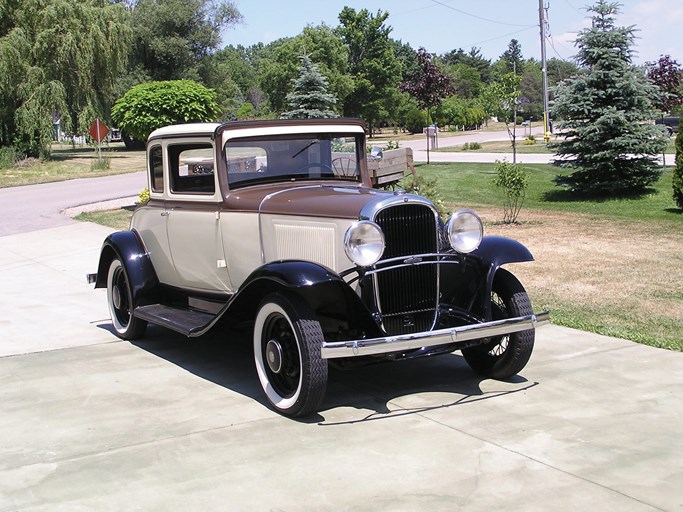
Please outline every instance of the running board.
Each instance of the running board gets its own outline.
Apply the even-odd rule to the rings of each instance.
[[[203,334],[216,318],[216,316],[209,313],[177,308],[158,304],[137,307],[134,311],[134,316],[139,319],[153,323],[167,328],[189,337],[195,337]]]

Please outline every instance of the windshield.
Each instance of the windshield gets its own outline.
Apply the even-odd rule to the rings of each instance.
[[[305,180],[345,180],[360,181],[360,172],[358,161],[361,145],[361,139],[355,135],[325,135],[296,134],[296,135],[261,138],[228,139],[224,149],[228,172],[228,181],[231,189],[262,182],[294,181]]]

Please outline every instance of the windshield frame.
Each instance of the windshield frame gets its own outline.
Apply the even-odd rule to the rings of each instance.
[[[229,190],[266,183],[309,181],[325,181],[362,183],[362,169],[361,160],[366,157],[363,153],[364,143],[363,134],[351,131],[345,132],[314,132],[235,137],[226,139],[221,151]]]

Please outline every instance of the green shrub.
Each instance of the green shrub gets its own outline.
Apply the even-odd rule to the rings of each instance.
[[[514,164],[505,160],[496,162],[496,177],[494,180],[494,185],[503,189],[505,197],[504,204],[504,214],[503,223],[509,224],[516,223],[520,211],[523,205],[526,195],[526,190],[529,184],[529,174],[518,164]]]
[[[20,151],[10,145],[9,147],[0,147],[0,169],[8,169],[14,167],[19,160],[21,156]]]
[[[534,135],[528,135],[524,141],[524,145],[533,145],[537,143],[536,139]]]
[[[476,150],[481,149],[481,144],[478,142],[470,142],[468,143],[464,143],[462,149],[465,150]]]
[[[679,208],[683,210],[683,131],[679,130],[678,134],[675,140],[676,154],[675,160],[676,164],[673,173],[673,180],[672,184],[673,188],[673,196],[675,201]]]
[[[428,199],[434,204],[440,216],[444,218],[448,215],[449,211],[445,204],[443,199],[439,191],[439,187],[437,179],[432,177],[430,178],[422,176],[410,176],[401,181],[401,187],[407,192],[419,195]]]
[[[219,110],[216,100],[217,96],[215,91],[191,80],[178,80],[172,81],[151,82],[140,84],[132,88],[116,101],[111,112],[112,120],[118,127],[139,140],[146,140],[149,134],[156,129],[169,125],[183,123],[212,121],[216,120],[219,114]]]
[[[408,131],[413,134],[418,133],[422,133],[424,127],[428,126],[428,120],[427,116],[425,112],[417,108],[413,108],[406,113],[405,120],[405,126]]]

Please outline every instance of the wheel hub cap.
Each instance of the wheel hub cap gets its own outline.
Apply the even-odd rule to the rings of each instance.
[[[121,308],[121,294],[120,290],[118,286],[114,286],[112,290],[112,299],[114,306],[117,310]]]
[[[277,374],[281,371],[282,367],[282,348],[278,341],[274,340],[270,340],[266,346],[265,354],[268,366],[272,372]]]

